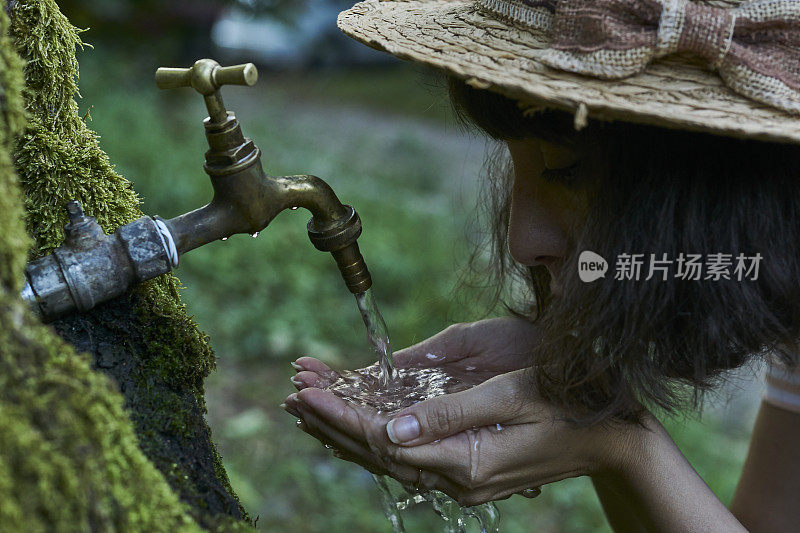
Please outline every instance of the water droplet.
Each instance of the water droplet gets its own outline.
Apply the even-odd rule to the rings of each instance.
[[[431,353],[427,353],[426,356],[429,360],[438,361],[444,360],[446,356],[442,356],[435,354]]]
[[[252,239],[253,238],[257,238],[259,236],[259,232],[254,232],[256,233],[251,234]]]
[[[228,237],[224,237],[220,240],[225,241],[229,240],[228,239]]]
[[[477,368],[474,366],[466,366],[465,369],[467,371],[473,371]]]
[[[292,208],[290,209],[294,211],[298,209],[298,206],[293,206],[294,207],[290,207]]]
[[[496,423],[496,427],[497,431],[502,431],[503,428],[502,428],[501,424],[498,423],[497,425]]]

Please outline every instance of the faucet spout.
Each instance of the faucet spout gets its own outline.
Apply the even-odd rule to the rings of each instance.
[[[246,169],[239,174],[217,179],[211,175],[215,193],[214,199],[204,207],[166,221],[180,255],[202,245],[240,233],[254,234],[265,229],[278,214],[287,209],[303,207],[313,215],[307,226],[310,241],[319,250],[332,253],[348,288],[354,294],[365,292],[372,284],[371,277],[358,247],[357,240],[362,230],[360,218],[352,207],[342,204],[331,187],[323,179],[310,175],[280,176],[266,176],[261,169],[257,159],[252,169]]]
[[[297,175],[271,178],[276,182],[281,200],[280,210],[302,207],[310,211],[313,217],[314,226],[320,231],[337,225],[348,215],[348,207],[342,204],[332,189],[324,180],[312,175]]]
[[[159,69],[156,75],[160,88],[191,86],[203,95],[209,112],[204,122],[209,149],[205,155],[205,170],[211,179],[214,195],[208,206],[166,221],[180,255],[205,244],[238,233],[254,234],[263,230],[282,210],[301,207],[310,211],[313,217],[308,225],[309,236],[314,246],[333,255],[349,290],[356,294],[366,291],[371,285],[371,278],[356,243],[361,231],[361,220],[352,208],[341,203],[329,185],[318,177],[309,175],[269,176],[264,173],[261,163],[261,150],[249,139],[244,137],[235,114],[225,109],[219,89],[224,84],[252,85],[256,79],[255,67],[249,64],[231,67],[220,67],[214,60],[201,59],[188,69]]]
[[[312,217],[307,226],[309,237],[313,245],[319,250],[331,253],[350,292],[356,295],[365,292],[372,286],[371,276],[356,242],[362,231],[361,221],[357,213],[351,206],[343,205],[326,182],[315,176],[306,175],[277,178],[281,183],[290,207],[304,207],[312,213]]]

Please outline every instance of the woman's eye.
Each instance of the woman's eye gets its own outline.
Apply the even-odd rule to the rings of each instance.
[[[562,168],[554,169],[545,168],[541,175],[544,180],[561,184],[567,186],[575,185],[577,181],[578,169],[578,165],[577,163],[570,166]]]

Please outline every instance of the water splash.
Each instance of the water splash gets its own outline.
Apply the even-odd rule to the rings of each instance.
[[[383,506],[384,514],[391,524],[393,529],[394,533],[404,533],[405,529],[402,518],[399,511],[398,502],[389,487],[390,477],[372,474],[372,477],[381,494]]]
[[[378,364],[358,371],[340,373],[340,378],[327,389],[347,400],[372,407],[383,413],[395,413],[412,404],[438,395],[456,392],[476,383],[463,383],[446,374],[440,367],[395,369],[387,326],[378,308],[371,290],[354,295],[367,331],[367,339],[378,358]],[[482,533],[495,533],[499,532],[500,514],[493,501],[475,507],[461,507],[458,502],[442,492],[434,490],[424,491],[404,486],[391,477],[372,475],[381,494],[385,515],[392,526],[394,533],[406,533],[400,511],[421,503],[428,502],[445,523],[444,533],[466,533],[466,525],[469,517],[476,521]],[[478,453],[480,444],[477,427],[472,436],[470,448],[471,453]],[[432,362],[440,363],[446,356],[429,353],[426,357]],[[501,429],[498,423],[497,432]]]
[[[379,310],[371,289],[363,293],[354,295],[367,331],[367,339],[377,355],[381,373],[380,378],[381,386],[386,387],[395,377],[394,362],[386,324]]]
[[[421,492],[405,487],[391,477],[374,475],[373,478],[381,493],[385,515],[392,525],[394,533],[405,533],[405,529],[400,511],[405,510],[415,505],[427,502],[444,521],[444,533],[465,533],[469,517],[473,518],[477,523],[481,533],[499,533],[500,515],[496,505],[492,502],[472,507],[460,507],[456,501],[439,491],[429,491]]]
[[[329,391],[350,403],[374,409],[379,412],[391,416],[416,403],[444,394],[448,394],[464,390],[470,386],[451,376],[438,367],[416,367],[395,369],[395,377],[388,387],[380,384],[381,370],[377,363],[355,371],[341,371],[337,380],[327,387]]]
[[[450,394],[464,390],[475,384],[469,381],[464,382],[449,374],[440,367],[417,367],[396,369],[394,379],[387,388],[380,385],[381,372],[378,363],[360,370],[341,372],[339,378],[327,389],[349,402],[371,408],[390,416],[413,404],[444,394]],[[384,514],[390,522],[395,533],[405,533],[400,512],[415,505],[427,502],[444,521],[444,533],[463,533],[470,518],[476,519],[482,533],[494,533],[498,531],[500,516],[496,506],[492,502],[478,506],[463,508],[454,500],[440,491],[422,491],[407,487],[390,477],[372,475],[382,497]],[[470,429],[470,453],[478,453],[480,444],[479,428]],[[500,430],[499,426],[490,426],[490,431],[494,432]]]

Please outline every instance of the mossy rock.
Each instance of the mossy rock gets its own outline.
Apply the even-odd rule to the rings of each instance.
[[[82,45],[79,33],[64,17],[53,0],[0,1],[0,116],[0,367],[0,526],[10,531],[174,531],[250,529],[249,520],[232,491],[206,425],[203,381],[216,364],[208,340],[187,314],[178,296],[179,282],[173,275],[162,276],[91,312],[62,319],[50,328],[39,323],[19,299],[25,261],[51,252],[63,239],[64,203],[77,198],[107,233],[141,216],[139,200],[130,183],[116,172],[78,111],[76,102],[78,67],[74,52]]]

